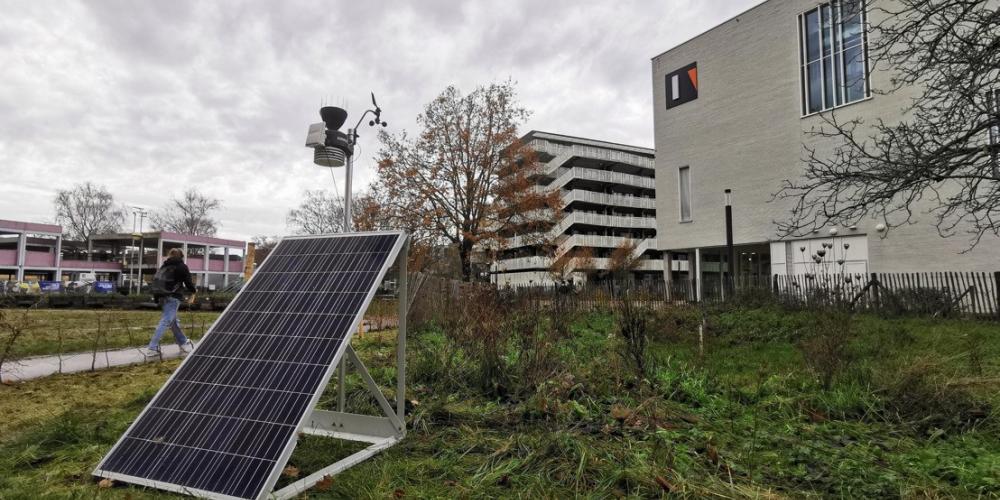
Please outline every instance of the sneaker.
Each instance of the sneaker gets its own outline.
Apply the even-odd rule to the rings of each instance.
[[[182,343],[179,347],[181,353],[188,353],[192,352],[195,346],[191,340],[189,340],[183,344]]]
[[[157,348],[147,348],[149,347],[140,349],[144,356],[148,358],[153,357],[161,357],[161,351]]]

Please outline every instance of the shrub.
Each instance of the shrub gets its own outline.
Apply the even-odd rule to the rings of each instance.
[[[648,379],[654,370],[654,361],[649,350],[649,334],[652,312],[649,307],[631,299],[626,290],[615,302],[615,307],[621,346],[620,354],[627,364],[631,366],[639,377]]]
[[[834,378],[852,362],[853,356],[849,344],[854,335],[854,323],[852,317],[844,313],[828,312],[818,313],[811,334],[797,344],[808,367],[819,376],[823,389],[829,389],[832,385]]]
[[[429,382],[436,380],[442,386],[451,388],[463,386],[491,396],[512,397],[534,391],[538,385],[560,369],[550,335],[544,328],[540,301],[532,295],[498,290],[487,287],[474,287],[449,300],[450,307],[440,309],[437,321],[424,323],[415,342],[416,357],[415,378]]]
[[[933,315],[950,316],[956,314],[954,299],[949,290],[925,287],[918,288],[906,288],[897,290],[881,289],[879,293],[879,310],[883,315],[898,316],[909,314],[922,315]]]

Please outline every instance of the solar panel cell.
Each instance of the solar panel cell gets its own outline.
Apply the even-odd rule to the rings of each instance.
[[[149,483],[159,487],[204,494],[251,498],[261,497],[275,476],[275,471],[322,390],[382,277],[403,244],[403,233],[373,233],[285,239],[277,247],[209,331],[195,352],[188,357],[95,471],[96,475]]]

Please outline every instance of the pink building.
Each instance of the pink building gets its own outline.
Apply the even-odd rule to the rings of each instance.
[[[209,289],[225,287],[242,275],[246,242],[220,238],[197,236],[160,231],[137,234],[112,234],[96,236],[92,242],[92,251],[88,254],[85,242],[64,241],[62,227],[58,225],[0,220],[0,280],[29,281],[74,281],[85,275],[92,275],[94,279],[115,282],[120,286],[130,281],[148,282],[171,248],[181,248],[187,257],[186,261],[198,285]]]
[[[100,235],[93,239],[95,248],[108,249],[112,254],[121,256],[122,281],[138,280],[147,284],[164,259],[171,248],[180,248],[185,256],[185,261],[195,278],[196,285],[210,289],[222,289],[243,275],[246,242],[221,238],[180,234],[166,231],[143,232],[141,237],[127,233]]]

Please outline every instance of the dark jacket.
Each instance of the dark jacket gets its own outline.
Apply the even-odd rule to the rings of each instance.
[[[187,265],[180,258],[170,257],[162,264],[161,269],[170,266],[174,267],[173,273],[174,283],[168,283],[168,289],[174,289],[176,286],[176,291],[169,296],[182,300],[184,299],[184,291],[185,287],[190,293],[195,293],[196,289],[192,279],[190,271]]]

